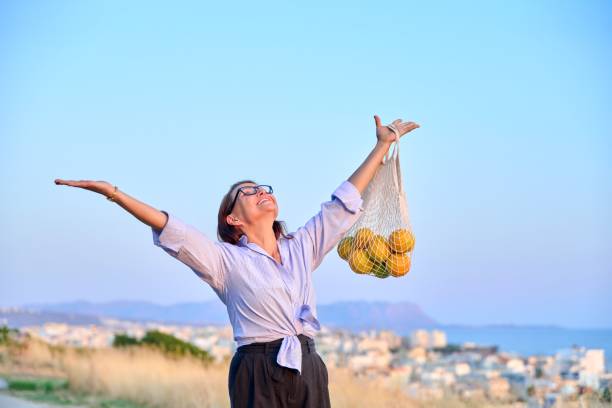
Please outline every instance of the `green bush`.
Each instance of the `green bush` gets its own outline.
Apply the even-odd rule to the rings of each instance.
[[[437,347],[433,348],[433,351],[441,353],[447,355],[445,354],[450,354],[460,352],[462,349],[460,345],[452,344],[448,344],[447,346],[443,347]]]
[[[6,344],[8,341],[8,335],[9,331],[8,327],[3,325],[4,326],[0,327],[0,344]]]
[[[168,353],[175,355],[190,355],[206,361],[211,361],[212,359],[209,353],[187,342],[181,340],[171,335],[156,330],[152,331],[148,331],[141,341],[142,344],[150,345],[159,348]]]
[[[610,388],[606,387],[602,393],[601,398],[602,402],[607,403],[611,403],[612,401],[612,395]]]
[[[11,390],[18,391],[34,391],[38,389],[38,385],[37,383],[33,381],[23,380],[9,380],[8,384],[8,388]]]
[[[8,388],[13,391],[42,391],[48,393],[61,389],[66,389],[68,386],[68,382],[65,380],[41,379],[8,379]]]
[[[533,385],[529,385],[527,389],[527,395],[530,396],[534,396],[536,392],[535,386]]]
[[[11,329],[5,325],[4,325],[0,327],[0,345],[5,345],[10,343],[11,341],[11,333],[15,334],[19,334],[17,329]]]
[[[138,340],[139,339],[134,338],[124,334],[117,334],[114,338],[112,346],[115,347],[123,347],[132,346],[140,344]]]
[[[141,345],[145,345],[159,349],[168,354],[178,356],[182,356],[189,355],[200,359],[206,362],[210,362],[213,360],[209,353],[187,342],[181,340],[171,335],[155,330],[147,332],[141,340],[134,338],[124,334],[120,334],[116,335],[113,341],[113,347],[127,347]]]
[[[535,374],[535,378],[542,378],[544,375],[543,371],[541,367],[536,367]]]

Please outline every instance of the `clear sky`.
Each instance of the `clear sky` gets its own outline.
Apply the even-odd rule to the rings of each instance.
[[[557,324],[572,327],[612,327],[612,182],[612,133],[609,126],[612,101],[611,5],[608,1],[424,2],[282,2],[138,2],[15,2],[0,4],[0,229],[0,305],[77,300],[105,301],[127,299],[168,303],[214,299],[214,293],[189,269],[153,245],[151,230],[113,203],[92,192],[53,184],[54,178],[107,180],[140,200],[176,215],[214,238],[219,201],[231,183],[244,177],[275,186],[281,217],[293,231],[315,214],[334,189],[354,171],[375,145],[373,113],[387,123],[397,118],[418,122],[422,127],[402,139],[400,160],[417,242],[411,272],[405,278],[380,280],[353,274],[333,251],[314,274],[319,303],[347,300],[413,301],[441,323]]]

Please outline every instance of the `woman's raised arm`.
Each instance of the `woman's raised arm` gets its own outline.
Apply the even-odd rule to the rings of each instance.
[[[324,256],[339,242],[342,237],[360,217],[363,210],[361,206],[363,202],[362,195],[381,164],[383,158],[396,138],[394,131],[386,126],[382,126],[379,116],[375,115],[377,144],[365,160],[347,181],[343,182],[333,193],[331,201],[323,203],[319,212],[295,232],[294,236],[299,242],[303,242],[304,248],[312,248],[311,259],[312,270],[316,269],[322,261]],[[413,122],[402,122],[400,118],[388,126],[396,128],[400,137],[420,126]]]
[[[388,151],[395,138],[394,132],[386,126],[381,125],[381,119],[376,115],[374,115],[376,130],[377,142],[374,148],[365,160],[359,167],[350,177],[348,181],[356,187],[358,191],[362,194],[374,176],[378,168],[381,164],[383,158]],[[400,137],[409,132],[419,127],[419,125],[413,122],[403,122],[400,118],[391,123],[399,133]]]
[[[114,193],[114,198],[115,202],[142,222],[156,230],[162,230],[166,224],[167,220],[167,215],[160,211],[140,201],[117,189],[115,194],[114,187],[106,181],[77,180],[71,180],[55,179],[55,184],[76,187],[92,191],[108,197]]]

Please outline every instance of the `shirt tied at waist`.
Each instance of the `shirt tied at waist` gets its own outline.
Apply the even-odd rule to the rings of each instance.
[[[298,329],[295,334],[284,337],[279,351],[277,357],[277,363],[282,366],[295,369],[301,374],[302,356],[302,349],[298,335],[303,333],[303,325],[308,324],[316,330],[320,331],[320,323],[313,314],[309,305],[302,305],[298,317]]]

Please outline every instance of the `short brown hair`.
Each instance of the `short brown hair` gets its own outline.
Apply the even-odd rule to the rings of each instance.
[[[217,232],[219,240],[236,245],[243,233],[236,227],[227,223],[226,219],[230,212],[230,207],[234,198],[231,194],[234,189],[239,185],[245,183],[249,183],[258,184],[251,180],[243,180],[235,183],[231,186],[221,201],[218,214],[218,225]],[[292,239],[294,237],[286,232],[286,225],[284,221],[275,220],[272,227],[277,240],[281,236],[288,239]]]

